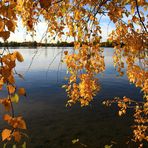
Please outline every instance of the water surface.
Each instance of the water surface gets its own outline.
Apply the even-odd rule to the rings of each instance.
[[[126,142],[131,139],[132,133],[130,127],[133,123],[133,119],[129,117],[131,117],[131,111],[127,116],[119,117],[117,115],[117,108],[114,106],[110,108],[105,107],[100,103],[105,99],[111,99],[117,96],[121,97],[126,96],[138,100],[142,97],[140,90],[133,85],[129,83],[126,76],[118,77],[118,73],[114,69],[112,60],[113,50],[112,48],[105,48],[104,56],[105,54],[106,71],[102,74],[98,75],[99,79],[101,83],[101,90],[88,107],[81,108],[79,104],[74,105],[70,108],[65,107],[66,102],[68,99],[64,90],[60,87],[67,82],[65,82],[64,78],[66,75],[66,66],[60,63],[62,56],[62,52],[65,50],[72,50],[69,48],[44,48],[38,49],[18,49],[24,57],[25,61],[22,63],[17,63],[16,69],[18,73],[24,74],[25,80],[20,80],[17,76],[17,85],[21,87],[25,87],[27,92],[27,98],[23,97],[20,100],[19,105],[15,105],[15,111],[17,115],[22,115],[27,123],[27,132],[30,137],[26,140],[29,148],[82,148],[86,146],[89,148],[103,148],[107,144],[113,144],[113,147],[134,148],[135,146],[131,141],[127,147]],[[81,141],[76,144],[72,144],[72,140],[77,138]]]

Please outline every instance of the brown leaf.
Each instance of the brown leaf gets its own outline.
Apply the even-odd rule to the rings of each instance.
[[[19,142],[21,138],[21,135],[19,131],[14,131],[13,134],[14,138],[16,142]]]
[[[24,88],[19,88],[18,90],[18,94],[24,96],[26,96],[26,92]]]
[[[1,31],[0,33],[0,37],[3,38],[4,42],[5,41],[10,37],[10,32],[8,31]]]

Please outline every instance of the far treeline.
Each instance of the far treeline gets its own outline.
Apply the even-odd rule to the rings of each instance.
[[[74,43],[73,42],[67,43],[69,42],[64,42],[50,43],[39,43],[35,41],[33,42],[6,42],[4,43],[0,42],[0,47],[73,47],[74,45]],[[111,42],[107,41],[108,42],[102,42],[101,45],[103,47],[113,47],[113,44]]]

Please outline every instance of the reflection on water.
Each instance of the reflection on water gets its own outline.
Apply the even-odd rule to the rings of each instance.
[[[70,48],[44,48],[40,49],[17,49],[23,54],[25,61],[22,63],[17,63],[17,72],[24,74],[25,82],[17,78],[17,85],[26,88],[27,92],[27,98],[21,98],[19,105],[15,106],[16,115],[17,114],[23,115],[28,125],[28,136],[29,134],[28,147],[31,148],[69,148],[73,147],[75,148],[84,147],[80,143],[73,145],[71,141],[76,138],[80,139],[81,143],[85,144],[90,148],[103,148],[105,144],[110,144],[114,142],[114,147],[128,147],[125,143],[131,137],[128,137],[131,133],[130,127],[132,123],[132,120],[129,115],[119,118],[117,115],[116,111],[114,111],[115,107],[110,108],[106,108],[101,105],[101,101],[106,98],[108,99],[117,96],[123,97],[125,95],[132,98],[137,99],[141,98],[140,90],[133,85],[129,84],[126,76],[121,77],[117,77],[117,74],[114,68],[112,59],[113,49],[109,48],[105,48],[104,56],[105,54],[106,71],[102,74],[98,76],[100,80],[102,89],[101,90],[88,107],[82,108],[78,105],[75,105],[70,108],[66,108],[65,106],[67,99],[66,94],[60,86],[65,83],[64,80],[64,76],[66,76],[66,66],[60,63],[62,56],[63,51],[66,50],[72,51]],[[133,143],[129,143],[131,147],[134,147]]]

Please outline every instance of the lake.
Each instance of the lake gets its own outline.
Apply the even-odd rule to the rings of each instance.
[[[17,63],[16,70],[19,73],[24,74],[25,80],[21,80],[16,76],[17,86],[24,87],[27,92],[27,97],[20,98],[20,102],[15,106],[15,114],[23,116],[27,124],[27,130],[28,138],[26,138],[27,143],[27,147],[32,148],[81,148],[85,147],[92,148],[104,148],[105,145],[113,145],[113,147],[122,148],[132,147],[135,148],[136,145],[129,140],[132,138],[132,131],[130,127],[133,123],[133,119],[131,117],[131,110],[127,115],[120,117],[118,115],[118,109],[114,104],[112,107],[108,108],[102,105],[102,101],[107,99],[111,99],[117,96],[120,97],[126,96],[138,100],[143,97],[140,90],[133,85],[128,82],[126,75],[119,77],[113,66],[112,56],[113,54],[113,48],[105,48],[104,56],[105,54],[106,71],[102,74],[98,75],[101,83],[101,90],[90,104],[89,106],[81,108],[79,104],[74,105],[71,107],[67,107],[65,106],[68,99],[64,89],[60,87],[66,83],[63,77],[67,76],[66,71],[66,66],[60,63],[62,57],[61,53],[65,50],[71,50],[71,48],[39,48],[35,49],[17,49],[24,57],[25,61],[22,63]],[[73,139],[79,139],[79,142],[75,144],[71,143]],[[1,122],[2,126],[8,126]],[[128,146],[125,142],[130,141]]]

